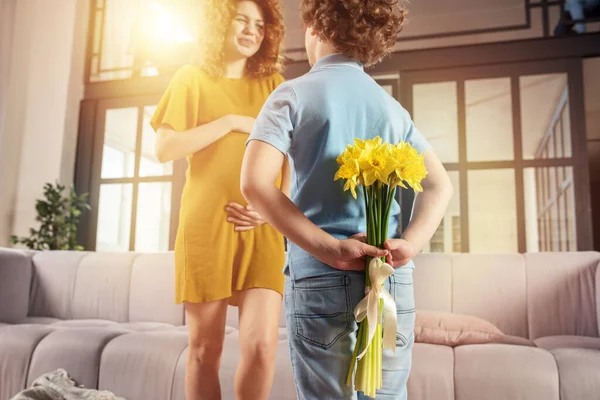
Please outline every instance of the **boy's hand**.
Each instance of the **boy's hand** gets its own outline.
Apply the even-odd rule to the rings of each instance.
[[[326,263],[336,269],[348,271],[360,271],[365,269],[365,256],[382,257],[388,255],[388,251],[384,249],[380,249],[374,246],[364,243],[364,234],[358,234],[348,239],[342,240],[338,240],[335,248],[329,254],[331,260]]]
[[[389,252],[387,256],[387,263],[396,268],[396,267],[400,267],[405,265],[418,253],[414,247],[411,243],[404,239],[388,239],[384,244],[384,246]]]

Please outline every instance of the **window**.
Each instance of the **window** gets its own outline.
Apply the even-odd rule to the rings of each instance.
[[[159,163],[154,156],[155,134],[149,123],[156,106],[147,103],[158,99],[137,98],[129,100],[109,100],[102,102],[99,107],[101,134],[95,138],[98,151],[95,155],[100,159],[92,170],[92,175],[97,178],[91,188],[91,199],[92,207],[96,211],[96,223],[91,226],[91,240],[87,247],[94,248],[98,251],[124,251],[157,252],[170,250],[173,238],[172,227],[172,205],[174,172],[173,163]]]
[[[448,171],[455,190],[455,194],[441,223],[425,251],[446,252],[504,253],[542,251],[573,251],[579,249],[577,232],[578,224],[590,222],[578,219],[575,207],[578,193],[576,171],[573,153],[568,81],[568,75],[555,65],[552,73],[524,73],[525,70],[548,70],[547,65],[540,65],[536,67],[496,66],[486,72],[485,68],[467,68],[460,70],[418,72],[402,74],[404,103],[412,114],[416,125],[431,144]],[[412,201],[403,204],[403,214],[411,213]]]
[[[89,78],[91,82],[157,75],[164,72],[168,72],[189,61],[196,50],[198,15],[196,11],[199,3],[191,0],[166,1],[162,0],[92,0],[92,20],[94,33],[89,56],[90,62]]]

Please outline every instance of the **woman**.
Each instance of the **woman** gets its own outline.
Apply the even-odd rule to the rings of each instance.
[[[150,123],[157,132],[156,156],[162,162],[187,157],[189,163],[181,203],[180,218],[175,248],[176,286],[176,303],[184,303],[189,329],[189,354],[186,373],[186,396],[188,400],[219,399],[221,395],[218,374],[223,343],[228,305],[238,305],[241,357],[235,377],[236,399],[267,399],[273,380],[279,316],[283,290],[282,269],[285,257],[283,237],[248,206],[240,191],[240,171],[246,140],[254,124],[254,120],[268,96],[284,80],[279,73],[279,50],[283,35],[282,14],[277,0],[238,1],[228,0],[205,0],[203,60],[197,65],[186,65],[176,72]],[[287,163],[277,183],[285,193],[290,190]]]

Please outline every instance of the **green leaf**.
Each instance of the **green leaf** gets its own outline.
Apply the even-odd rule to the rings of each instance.
[[[84,209],[92,209],[88,203],[89,193],[78,195],[73,185],[67,186],[55,182],[43,184],[43,198],[36,200],[35,207],[37,214],[34,220],[39,223],[39,229],[30,228],[29,237],[19,238],[12,236],[11,240],[14,244],[21,243],[34,250],[83,250],[83,247],[77,244],[77,224]]]

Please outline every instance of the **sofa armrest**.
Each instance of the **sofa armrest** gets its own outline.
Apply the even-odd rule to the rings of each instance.
[[[28,313],[30,288],[33,268],[31,257],[31,252],[10,249],[0,248],[0,322],[15,323],[26,318]]]
[[[596,312],[599,337],[600,335],[600,263],[599,261],[596,271],[595,287],[596,291],[595,293],[596,299]]]

